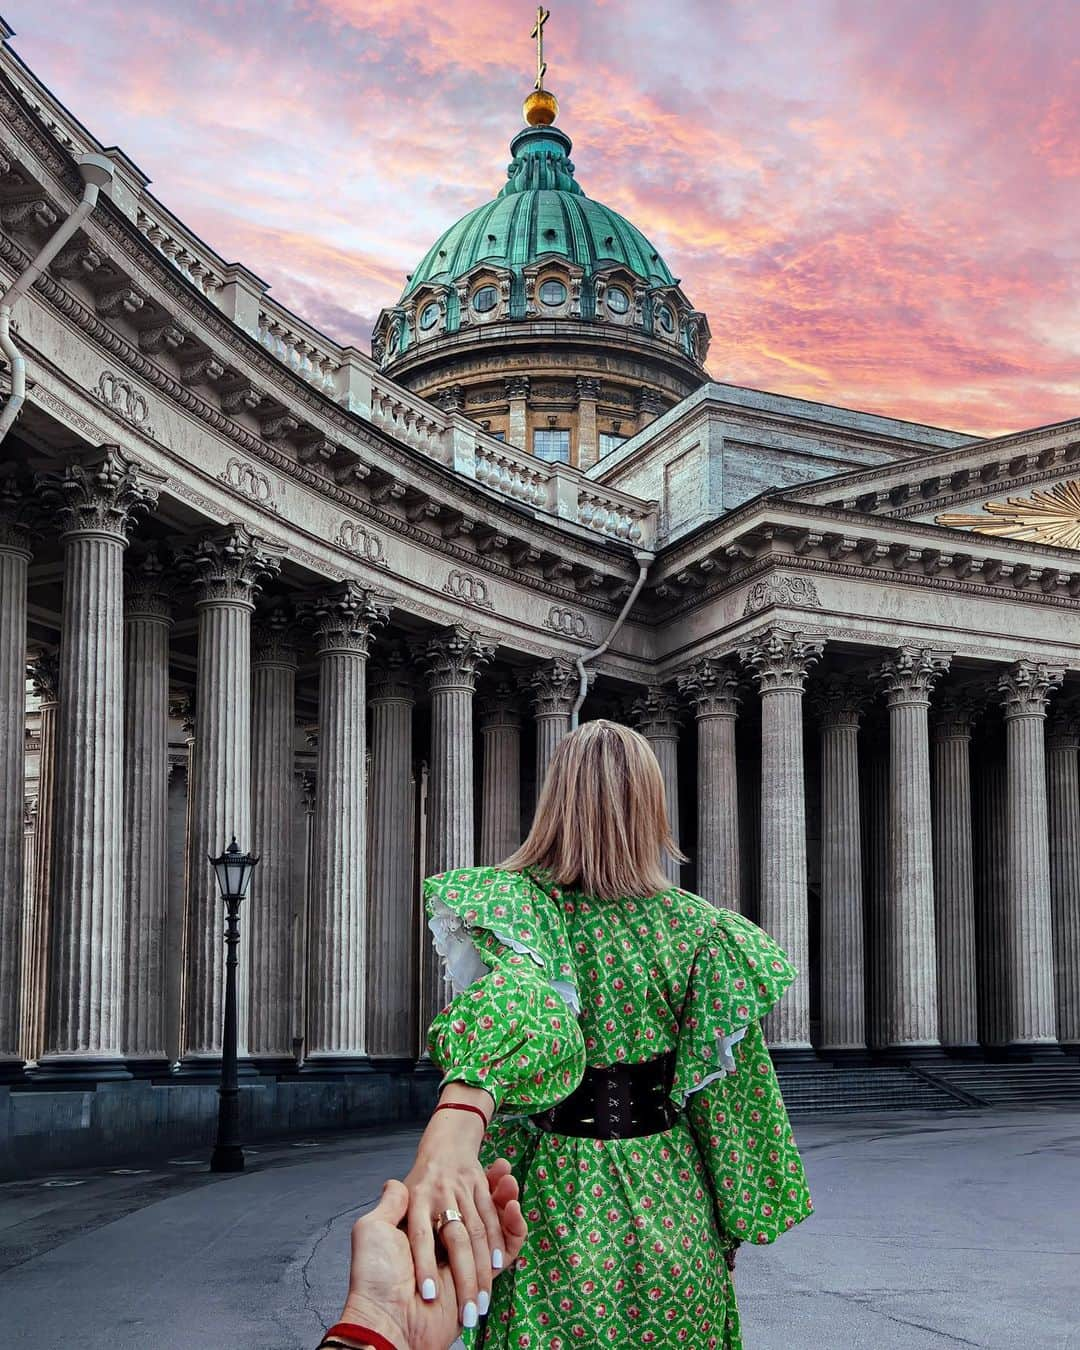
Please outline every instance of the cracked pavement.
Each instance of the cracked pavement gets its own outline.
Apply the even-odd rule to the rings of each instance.
[[[742,1250],[736,1272],[747,1350],[939,1350],[948,1346],[1008,1350],[1080,1350],[1080,1112],[1073,1110],[822,1116],[796,1122],[817,1205],[817,1215],[770,1248]],[[0,1337],[6,1350],[66,1343],[74,1326],[87,1350],[125,1350],[151,1343],[159,1350],[308,1350],[341,1308],[351,1220],[374,1202],[383,1178],[407,1171],[417,1132],[368,1133],[258,1146],[242,1176],[211,1176],[196,1156],[0,1184]]]

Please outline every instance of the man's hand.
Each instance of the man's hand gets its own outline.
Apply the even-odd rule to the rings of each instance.
[[[401,1182],[387,1181],[378,1206],[353,1225],[349,1292],[340,1321],[357,1323],[385,1336],[400,1350],[447,1350],[461,1326],[453,1278],[448,1266],[440,1266],[436,1273],[436,1299],[425,1302],[418,1293],[410,1241],[400,1227],[408,1209],[409,1192]],[[507,1268],[517,1256],[528,1232],[518,1201],[518,1187],[508,1162],[501,1158],[487,1170],[488,1186],[501,1226]]]

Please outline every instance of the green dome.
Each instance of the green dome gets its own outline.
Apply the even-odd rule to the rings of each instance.
[[[587,277],[607,265],[620,264],[655,287],[677,284],[662,257],[640,231],[618,213],[586,196],[574,177],[570,138],[559,129],[551,126],[526,128],[510,142],[513,159],[508,167],[508,180],[495,200],[480,206],[449,228],[435,243],[409,278],[402,301],[424,283],[449,284],[482,262],[510,270],[515,277],[521,277],[521,269],[546,254],[557,254],[582,267]]]

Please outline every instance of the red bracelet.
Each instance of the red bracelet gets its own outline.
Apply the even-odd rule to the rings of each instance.
[[[338,1336],[346,1338],[372,1350],[398,1350],[387,1338],[374,1331],[356,1324],[341,1322],[329,1328],[323,1339],[323,1343],[329,1341]]]
[[[485,1131],[489,1128],[490,1122],[485,1112],[480,1108],[467,1103],[447,1102],[436,1106],[435,1111],[445,1110],[450,1109],[469,1112],[474,1114],[481,1118],[484,1123]]]

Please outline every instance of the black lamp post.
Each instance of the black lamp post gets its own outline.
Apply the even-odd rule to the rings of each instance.
[[[245,1160],[239,1137],[239,1106],[237,1048],[237,1005],[236,980],[240,904],[247,892],[258,857],[242,852],[234,835],[230,845],[219,857],[210,859],[226,909],[226,976],[222,1060],[217,1137],[210,1164],[211,1170],[217,1172],[235,1172],[244,1170]]]

